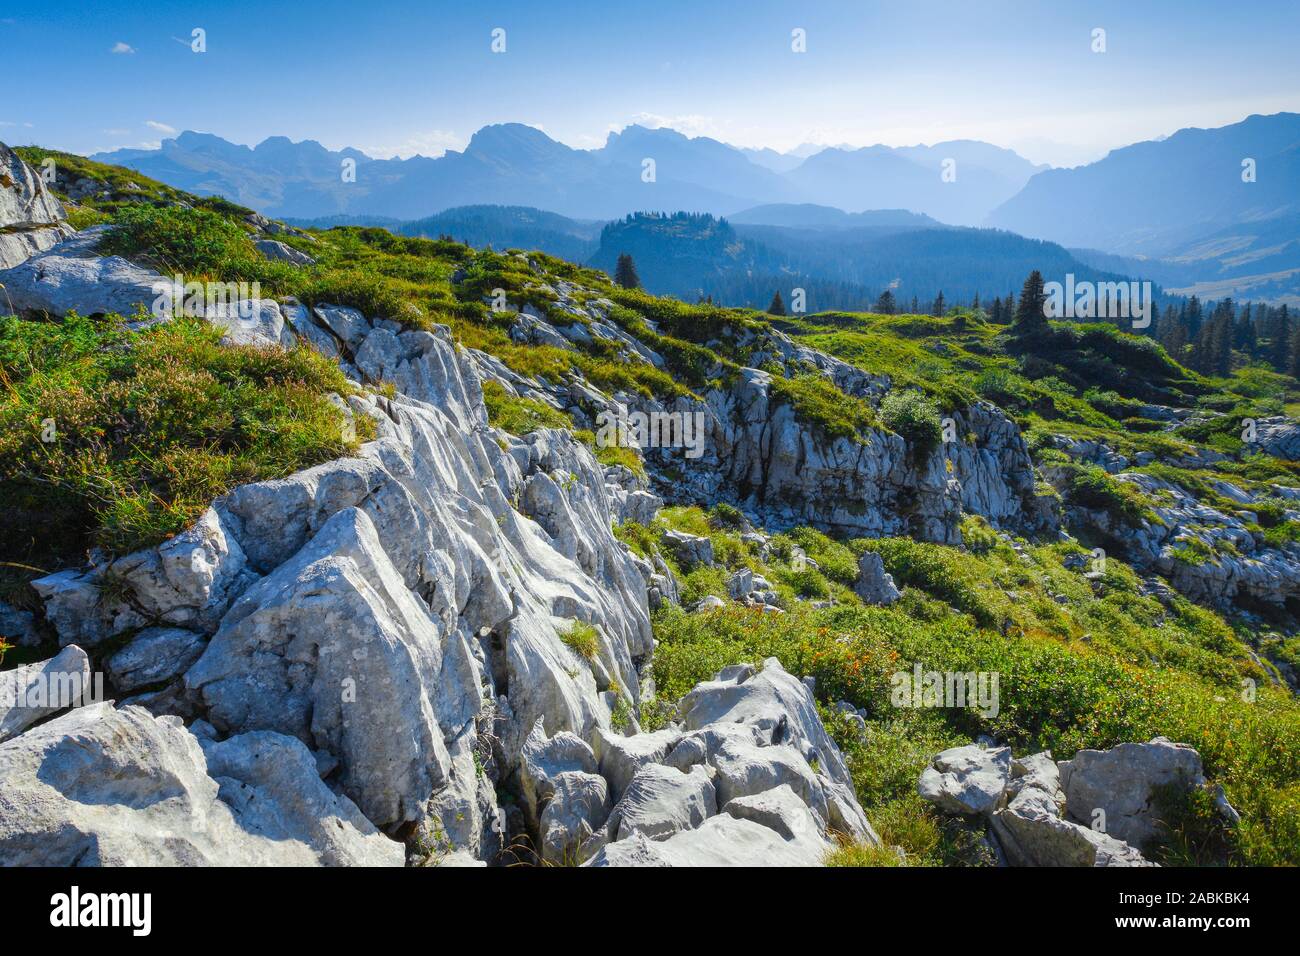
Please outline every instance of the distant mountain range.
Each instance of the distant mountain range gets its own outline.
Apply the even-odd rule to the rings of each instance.
[[[1160,141],[1143,142],[1117,150],[1089,166],[1043,171],[989,216],[989,224],[1073,246],[1088,248],[1146,263],[1144,271],[1161,274],[1183,293],[1300,302],[1300,114],[1282,113],[1269,116],[1253,115],[1238,123],[1215,129],[1184,129]]]
[[[211,134],[184,132],[153,150],[125,149],[93,156],[100,161],[126,166],[174,186],[201,194],[219,194],[277,217],[315,218],[343,214],[416,220],[464,204],[520,205],[550,210],[570,217],[610,219],[638,209],[685,210],[727,215],[761,204],[813,202],[853,211],[900,207],[953,224],[975,224],[1016,192],[1040,169],[1009,150],[978,142],[958,141],[933,146],[800,149],[790,154],[739,149],[706,137],[689,138],[671,129],[634,126],[610,134],[603,148],[575,150],[526,125],[501,123],[477,131],[463,152],[452,151],[438,158],[375,160],[353,149],[332,152],[313,140],[295,144],[276,136],[253,147],[235,145]],[[341,170],[345,159],[355,162],[355,182],[345,182]],[[646,160],[653,160],[653,177],[646,174]]]
[[[627,127],[596,150],[574,150],[534,128],[513,123],[479,129],[464,150],[435,158],[375,160],[354,149],[332,151],[315,142],[273,137],[251,148],[208,134],[184,132],[155,150],[119,150],[92,158],[129,167],[189,192],[222,195],[275,217],[312,221],[384,224],[419,234],[447,232],[477,244],[538,247],[572,259],[589,256],[601,224],[638,210],[685,211],[725,216],[740,236],[788,251],[801,230],[814,230],[818,261],[838,258],[836,250],[898,232],[947,224],[992,226],[1067,246],[1073,259],[1089,267],[1151,278],[1178,292],[1300,303],[1300,115],[1282,112],[1211,130],[1186,129],[1164,139],[1127,146],[1090,165],[1069,169],[1037,167],[1012,151],[973,140],[912,147],[800,147],[789,152],[738,148],[664,128]],[[1244,160],[1253,160],[1255,182],[1242,182]],[[481,211],[486,207],[511,207],[515,218]],[[355,182],[344,182],[343,163],[355,164]],[[823,233],[836,230],[856,234],[831,240]]]

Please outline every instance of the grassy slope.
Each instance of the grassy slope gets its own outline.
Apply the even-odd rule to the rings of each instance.
[[[1022,752],[1050,746],[1061,759],[1076,750],[1164,734],[1194,744],[1245,818],[1241,829],[1225,835],[1198,803],[1171,809],[1172,835],[1158,855],[1169,861],[1300,863],[1300,709],[1289,693],[1276,688],[1223,618],[1180,601],[1170,611],[1138,593],[1134,573],[1113,559],[1096,588],[1065,565],[1071,545],[1025,545],[1023,557],[972,519],[966,549],[905,541],[835,542],[807,529],[776,538],[775,556],[766,564],[727,527],[735,515],[669,508],[653,529],[624,526],[619,534],[646,553],[667,526],[711,534],[724,566],[752,566],[777,583],[790,613],[764,618],[736,605],[704,617],[669,608],[656,615],[656,679],[665,697],[679,694],[724,664],[776,654],[793,672],[814,674],[823,705],[846,698],[869,713],[867,738],[859,740],[845,720],[827,709],[827,721],[848,753],[861,796],[887,841],[904,846],[912,863],[966,862],[977,855],[971,837],[933,814],[915,795],[915,779],[929,754],[980,732],[996,733]],[[752,355],[751,332],[767,325],[762,314],[662,299],[612,287],[605,275],[544,256],[526,258],[355,227],[281,238],[316,257],[318,265],[299,270],[252,256],[240,226],[243,210],[194,200],[197,212],[132,213],[128,200],[175,201],[166,188],[128,173],[140,188],[73,211],[82,222],[116,218],[118,251],[167,267],[220,278],[258,280],[269,293],[345,304],[418,326],[448,323],[461,343],[490,352],[521,374],[557,381],[576,371],[600,387],[667,395],[696,392],[730,378]],[[787,321],[781,326],[811,344],[928,395],[941,411],[983,396],[1010,411],[1038,446],[1047,430],[1101,438],[1123,452],[1176,450],[1198,442],[1233,451],[1231,428],[1211,423],[1193,434],[1156,434],[1131,427],[1139,401],[1191,403],[1207,410],[1259,414],[1296,399],[1295,382],[1250,369],[1221,382],[1202,380],[1143,343],[1105,328],[1060,329],[1065,340],[1047,357],[1017,361],[1003,352],[999,330],[977,313],[940,317],[831,314]],[[615,303],[611,318],[668,359],[666,372],[626,363],[599,341],[578,351],[515,344],[506,333],[512,316],[490,312],[482,298],[498,288],[565,323],[576,319],[553,308],[559,279],[570,280]],[[964,710],[898,710],[888,704],[888,676],[919,661],[926,669],[1000,672],[1003,711],[989,720]],[[781,393],[824,432],[878,425],[874,410],[838,400],[816,381],[784,380]],[[91,508],[99,528],[119,508],[99,504],[92,490],[154,460],[102,425],[97,437],[110,461],[88,457],[79,507]],[[906,595],[890,609],[864,608],[851,593],[857,552],[878,549]],[[513,431],[563,423],[558,412],[488,387],[493,422]],[[38,375],[77,382],[107,372],[96,348],[60,352]],[[1296,482],[1295,469],[1270,459],[1225,463],[1220,472],[1242,483]],[[188,474],[188,458],[215,447],[209,431],[163,431],[176,475]],[[234,481],[279,472],[296,462],[259,456],[261,434],[232,442],[251,468],[227,473]],[[173,367],[208,375],[215,360],[200,340],[188,340],[166,356]],[[291,413],[282,426],[315,432],[300,462],[337,453],[331,433],[311,427],[312,415]],[[682,576],[686,599],[726,592],[722,569],[701,569]],[[3,436],[25,448],[37,409],[8,419]],[[318,369],[299,370],[307,396],[341,387]],[[139,430],[155,427],[123,401],[104,410]],[[822,568],[795,570],[788,561],[797,542]],[[78,172],[110,180],[121,172],[79,159]],[[8,351],[49,330],[6,331]],[[250,358],[238,373],[246,384],[267,371]],[[174,501],[193,501],[217,487],[200,483]],[[1241,699],[1245,678],[1261,685],[1253,704]],[[818,611],[794,595],[840,602]],[[110,483],[109,502],[132,497]],[[158,475],[147,472],[146,488],[156,493]],[[117,335],[105,326],[84,335]]]

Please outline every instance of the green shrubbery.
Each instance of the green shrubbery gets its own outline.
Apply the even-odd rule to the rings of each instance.
[[[591,623],[575,620],[567,628],[559,633],[561,641],[586,660],[591,661],[595,659],[599,651],[600,633]]]
[[[1139,666],[1043,635],[985,628],[952,616],[920,621],[902,605],[884,609],[843,606],[818,612],[799,605],[785,615],[766,615],[734,605],[708,615],[690,615],[671,607],[656,615],[655,679],[662,694],[676,697],[727,664],[776,656],[791,673],[815,676],[819,699],[827,705],[844,698],[868,713],[868,737],[862,741],[826,709],[824,717],[846,753],[861,800],[887,842],[903,845],[916,862],[950,862],[971,848],[957,847],[936,816],[915,797],[915,782],[929,758],[937,751],[986,732],[1008,741],[1018,754],[1048,749],[1060,760],[1083,748],[1104,748],[1165,733],[1200,750],[1211,779],[1225,786],[1234,805],[1245,812],[1241,828],[1219,835],[1237,859],[1254,863],[1300,862],[1300,843],[1292,839],[1300,824],[1300,805],[1294,798],[1300,742],[1300,714],[1283,693],[1263,692],[1253,705],[1176,670]],[[899,710],[890,704],[890,676],[910,667],[919,661],[925,670],[998,673],[1000,712],[989,719],[967,709]],[[1225,862],[1218,850],[1201,849],[1197,862]]]
[[[932,400],[917,390],[890,391],[881,403],[880,414],[885,425],[891,430],[902,436],[909,446],[915,460],[924,461],[939,444],[942,437],[942,429],[938,408]]]
[[[253,278],[259,258],[248,232],[224,216],[212,211],[182,207],[159,207],[139,205],[126,207],[117,213],[100,242],[99,251],[107,255],[118,255],[147,263],[167,275],[176,273],[217,278],[227,281]]]
[[[1096,465],[1069,462],[1058,465],[1067,475],[1067,496],[1072,503],[1088,508],[1100,510],[1127,524],[1136,525],[1144,521],[1157,521],[1156,514],[1135,484],[1118,480]]]
[[[799,420],[812,425],[828,438],[844,438],[860,442],[867,442],[866,433],[878,424],[874,411],[865,401],[845,395],[821,375],[816,373],[799,375],[790,379],[776,377],[772,379],[771,391],[774,402],[790,404]]]
[[[509,394],[503,385],[493,380],[485,380],[483,384],[483,396],[490,424],[513,434],[521,436],[541,428],[572,429],[572,423],[567,415],[539,401]]]
[[[345,415],[326,396],[351,390],[338,366],[311,350],[219,345],[222,331],[198,320],[180,319],[132,333],[113,318],[97,323],[71,315],[57,324],[0,317],[0,366],[7,388],[0,396],[0,484],[7,507],[0,509],[0,537],[8,559],[48,570],[65,560],[79,561],[91,545],[119,553],[157,542],[183,529],[217,496],[235,484],[280,476],[354,451],[358,441],[345,435]],[[355,428],[363,441],[373,430],[373,422],[362,418]]]

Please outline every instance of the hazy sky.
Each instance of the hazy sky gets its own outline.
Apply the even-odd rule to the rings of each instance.
[[[440,153],[463,145],[477,128],[492,122],[526,122],[575,147],[599,146],[609,131],[637,121],[747,146],[789,149],[803,142],[901,145],[972,137],[1014,148],[1035,161],[1071,164],[1096,158],[1112,147],[1168,134],[1184,126],[1220,126],[1254,114],[1300,109],[1300,4],[1293,0],[1254,0],[1246,5],[1185,0],[961,2],[790,2],[691,0],[572,2],[452,2],[392,0],[223,0],[219,3],[61,0],[51,4],[9,5],[0,18],[0,61],[5,64],[5,95],[0,100],[0,141],[36,143],[82,153],[155,143],[181,129],[197,129],[250,145],[270,135],[316,139],[333,148],[351,145],[378,156]],[[191,51],[192,29],[206,30],[207,53]],[[791,30],[806,30],[806,53],[791,52]],[[491,52],[493,29],[505,29],[506,52]],[[1106,52],[1093,53],[1093,29],[1105,29]]]

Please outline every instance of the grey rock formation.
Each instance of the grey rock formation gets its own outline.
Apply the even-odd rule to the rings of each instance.
[[[66,215],[61,203],[47,188],[42,178],[5,144],[0,143],[0,270],[8,269],[49,248],[71,235],[73,231],[66,223]]]
[[[609,781],[613,798],[618,801],[640,768],[650,764],[661,764],[683,735],[673,728],[630,736],[623,736],[602,728],[595,728],[592,739],[593,751],[599,767],[599,772]]]
[[[719,773],[719,798],[723,805],[733,796],[747,796],[788,782],[830,826],[854,839],[876,843],[877,839],[854,794],[852,784],[843,756],[824,728],[810,690],[802,682],[786,672],[775,658],[768,658],[759,673],[749,677],[743,671],[730,680],[720,679],[698,685],[680,703],[686,730],[700,730],[713,725],[742,723],[754,731],[767,747],[749,746],[740,737],[724,741],[708,756]],[[753,751],[770,749],[770,753],[757,754]]]
[[[1289,461],[1300,461],[1300,422],[1281,416],[1271,417],[1257,421],[1257,443],[1267,454]]]
[[[934,758],[932,765],[923,771],[918,786],[920,796],[946,812],[975,816],[991,813],[1000,806],[1011,775],[1012,754],[1009,747],[988,749],[972,744],[943,751]]]
[[[814,841],[785,840],[775,829],[725,813],[711,818],[698,828],[681,831],[667,840],[655,842],[638,832],[626,840],[607,845],[587,864],[593,867],[629,866],[742,867],[797,867],[822,865],[826,854],[825,844]]]
[[[94,689],[89,659],[82,649],[74,645],[65,648],[52,659],[0,672],[0,742],[16,736],[43,718],[76,705],[86,696],[93,696]]]
[[[710,539],[679,531],[671,530],[664,533],[662,540],[665,545],[674,552],[687,570],[697,566],[711,567],[714,563],[713,545]]]
[[[858,562],[858,577],[854,584],[854,590],[866,603],[874,605],[890,605],[902,597],[891,575],[885,571],[883,561],[877,552],[868,551],[863,553]]]
[[[1062,818],[1059,807],[1050,793],[1037,787],[1026,787],[1007,806],[992,815],[991,824],[1001,848],[1012,866],[1070,866],[1074,867],[1151,866],[1135,848],[1111,836]]]
[[[155,320],[154,306],[160,295],[171,288],[171,283],[157,273],[117,256],[100,257],[92,252],[99,236],[93,229],[79,234],[0,272],[0,281],[8,297],[6,302],[15,312],[62,316],[71,311],[88,316],[115,313],[129,319]]]
[[[718,795],[708,771],[701,765],[692,766],[686,773],[660,764],[649,763],[639,769],[614,808],[609,821],[609,840],[614,841],[626,839],[636,832],[656,840],[665,839],[680,831],[697,827],[718,812]]]
[[[174,717],[155,718],[141,709],[100,703],[76,709],[0,745],[0,864],[12,866],[131,865],[402,865],[403,847],[379,833],[347,798],[336,796],[319,778],[313,756],[297,740],[271,733],[241,736],[219,743],[197,739]]]
[[[539,717],[522,748],[519,767],[520,789],[526,814],[535,826],[547,801],[554,795],[555,780],[565,773],[595,774],[597,770],[596,757],[589,745],[572,732],[562,731],[549,738],[545,734],[543,718]]]
[[[1205,782],[1200,755],[1190,746],[1158,736],[1147,743],[1123,743],[1107,751],[1081,750],[1070,760],[1059,763],[1061,784],[1065,794],[1068,816],[1085,825],[1093,825],[1097,811],[1102,812],[1106,834],[1141,847],[1159,834],[1158,809],[1153,802],[1156,788],[1165,785],[1184,787],[1200,786]]]
[[[268,259],[302,266],[314,264],[316,260],[311,256],[277,240],[263,239],[254,241],[255,247]]]
[[[539,825],[542,860],[554,864],[578,864],[582,847],[607,820],[610,810],[610,797],[606,780],[599,775],[577,771],[563,771],[551,779],[551,794],[541,815]]]
[[[177,678],[195,662],[205,649],[206,641],[201,633],[175,627],[150,627],[142,630],[124,647],[107,659],[105,666],[117,690],[127,692]]]

